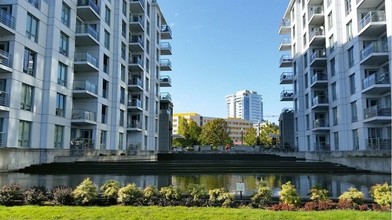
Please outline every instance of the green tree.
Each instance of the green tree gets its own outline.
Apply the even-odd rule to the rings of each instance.
[[[268,122],[260,126],[260,141],[261,145],[268,146],[273,145],[273,138],[270,136],[273,135],[279,134],[279,126],[274,123],[270,123]],[[277,137],[275,140],[276,144],[279,143],[279,139]]]
[[[206,123],[202,128],[201,134],[199,138],[199,141],[204,145],[216,146],[229,144],[233,142],[229,136],[229,132],[227,122],[223,119],[215,119]]]
[[[244,137],[243,143],[244,141],[245,145],[252,146],[256,145],[257,141],[257,139],[256,128],[255,130],[252,126],[251,128],[247,129],[244,134],[244,135],[243,139]]]
[[[199,140],[198,139],[201,133],[201,127],[197,125],[197,123],[191,119],[187,120],[182,117],[179,117],[179,119],[178,134],[182,136],[173,140],[173,144],[174,146],[183,147],[190,147],[194,145],[198,145],[199,144]]]

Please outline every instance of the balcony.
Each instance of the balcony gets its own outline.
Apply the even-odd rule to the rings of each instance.
[[[376,137],[374,138],[370,138],[366,139],[367,146],[367,150],[386,150],[390,151],[391,149],[391,138]]]
[[[98,64],[98,59],[89,53],[87,52],[76,52],[75,54],[74,71],[77,72],[95,72],[99,71]]]
[[[281,35],[285,35],[290,34],[291,30],[291,23],[290,19],[282,19],[282,21],[280,25],[279,32],[277,32]]]
[[[326,55],[326,53],[325,49],[317,49],[319,50],[315,50],[313,54],[311,55],[310,60],[310,66],[313,67],[325,67],[327,62]]]
[[[142,111],[143,109],[142,105],[142,101],[139,99],[134,98],[130,100],[128,100],[128,109],[138,110]]]
[[[87,125],[95,125],[96,123],[96,114],[97,113],[86,110],[75,110],[75,108],[72,112],[72,116],[71,121],[72,124]]]
[[[292,67],[292,64],[293,60],[291,56],[292,55],[282,55],[282,57],[280,59],[280,63],[279,67],[282,68]]]
[[[311,78],[311,82],[310,86],[313,88],[322,88],[327,86],[328,84],[328,75],[323,71],[319,71],[321,72],[316,72]]]
[[[161,59],[160,62],[160,70],[163,71],[172,71],[172,65],[169,59]]]
[[[128,82],[128,87],[129,91],[143,91],[143,81],[139,78],[133,77],[135,78],[130,78]]]
[[[91,26],[87,24],[80,24],[76,25],[76,41],[75,39],[76,46],[99,46],[99,35],[97,31]]]
[[[317,25],[319,26],[324,24],[324,10],[323,6],[310,6],[308,16],[309,20],[308,24],[311,25]]]
[[[293,82],[293,73],[291,72],[283,72],[280,76],[280,84],[292,84]]]
[[[77,16],[81,18],[84,21],[92,21],[99,20],[100,18],[100,8],[97,2],[97,0],[78,0],[77,3]]]
[[[2,50],[0,50],[0,73],[12,73],[12,60],[13,56],[7,52]]]
[[[368,108],[364,109],[364,122],[368,122],[385,123],[391,123],[391,107],[384,107],[376,105]]]
[[[375,41],[368,44],[361,52],[361,59],[360,64],[363,65],[378,65],[388,61],[388,46],[387,41]]]
[[[129,1],[130,7],[130,9],[129,9],[131,13],[143,13],[144,11],[145,5],[145,1],[143,0],[131,0]]]
[[[129,45],[129,50],[133,52],[143,52],[144,50],[144,41],[142,37],[142,36],[138,35],[140,36],[133,36],[130,38]]]
[[[319,119],[315,119],[313,123],[313,131],[328,131],[329,129],[329,123],[327,119],[321,118],[317,118]]]
[[[329,152],[331,150],[330,145],[329,143],[325,142],[315,142],[314,145],[315,151],[320,152]]]
[[[160,75],[160,87],[171,87],[171,78],[167,75]]]
[[[133,120],[127,123],[127,129],[130,131],[142,131],[142,122],[138,120]]]
[[[309,34],[309,40],[310,38],[309,45],[314,47],[314,46],[318,47],[326,45],[325,44],[325,34],[324,29],[321,25],[321,27],[313,28],[311,28],[311,30]]]
[[[328,97],[323,95],[318,95],[320,96],[315,96],[312,100],[312,104],[311,109],[314,110],[328,109],[329,106]]]
[[[161,92],[160,95],[160,102],[169,102],[171,103],[172,101],[170,93],[166,92]]]
[[[172,48],[170,43],[168,42],[161,42],[160,47],[160,55],[172,55]]]
[[[373,74],[363,79],[363,88],[362,93],[366,94],[379,95],[386,93],[391,91],[390,77],[389,73],[376,73],[378,74]]]
[[[293,101],[294,94],[293,90],[283,90],[280,95],[280,101]]]
[[[15,17],[14,17],[6,11],[2,9],[0,9],[0,33],[2,33],[2,35],[9,34],[14,34],[15,26]]]
[[[143,17],[139,16],[131,16],[129,20],[129,30],[133,33],[144,32],[144,26],[145,22]]]
[[[172,39],[172,33],[171,29],[169,25],[162,25],[161,30],[161,39]]]
[[[286,51],[291,50],[291,38],[289,37],[285,37],[281,40],[280,44],[279,49],[279,51]]]
[[[0,132],[0,148],[8,146],[7,145],[7,133],[5,132]]]
[[[1,91],[0,92],[0,111],[9,111],[9,94],[7,92]]]
[[[129,63],[129,70],[132,71],[143,71],[144,69],[144,65],[143,61],[140,57],[136,57],[134,56],[130,58]]]
[[[359,9],[363,9],[376,8],[380,6],[381,4],[382,3],[386,1],[384,0],[356,0],[357,6]]]
[[[96,85],[89,81],[85,80],[83,81],[74,81],[73,86],[73,97],[76,98],[96,98],[98,97],[97,92],[97,85]]]
[[[386,20],[385,11],[371,11],[367,14],[366,14],[364,18],[359,22],[358,27],[359,31],[358,35],[361,37],[377,37],[379,36],[386,31]]]

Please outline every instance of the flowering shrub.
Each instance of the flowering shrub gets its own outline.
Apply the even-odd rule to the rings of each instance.
[[[78,185],[74,191],[72,193],[74,199],[76,204],[81,205],[87,205],[91,203],[96,199],[98,195],[97,188],[92,181],[88,178],[86,178],[82,183]]]
[[[181,190],[171,185],[167,187],[162,187],[160,190],[161,195],[167,200],[177,200],[181,199]]]
[[[340,196],[339,197],[339,207],[343,209],[355,209],[360,205],[363,203],[364,198],[364,194],[360,191],[353,187],[350,187],[349,189]]]
[[[227,207],[231,206],[231,204],[234,198],[233,197],[226,189],[222,188],[218,189],[209,190],[209,200],[211,205],[216,206],[220,206]]]
[[[382,184],[384,185],[378,184],[377,184],[371,187],[370,194],[376,203],[381,206],[389,207],[391,206],[392,198],[392,191],[391,193],[392,188],[390,184],[389,186],[387,183]]]
[[[14,205],[21,201],[23,201],[23,196],[21,186],[17,184],[13,184],[9,185],[5,185],[0,188],[0,205]]]
[[[48,200],[48,191],[46,187],[42,186],[34,186],[24,192],[23,194],[24,196],[24,200],[26,204],[35,205],[41,205],[43,202]]]
[[[144,202],[147,205],[155,205],[159,204],[159,198],[160,194],[158,189],[154,186],[147,186],[144,190],[143,192]]]
[[[294,185],[292,185],[290,181],[289,181],[282,185],[282,188],[279,194],[280,194],[280,200],[282,204],[292,205],[296,207],[297,207],[301,204],[301,200],[298,193],[297,192]]]
[[[128,184],[128,185],[122,188],[118,191],[118,202],[122,204],[127,205],[141,204],[142,195],[143,195],[142,191],[137,187],[135,183],[131,183],[133,184]]]
[[[107,203],[112,204],[116,204],[118,196],[118,192],[120,188],[120,185],[118,181],[112,180],[108,180],[107,182],[100,187],[101,192],[102,190],[102,194],[103,198],[105,198]]]
[[[72,188],[67,186],[57,186],[52,189],[53,202],[58,205],[70,205],[73,203]]]
[[[272,192],[270,187],[266,186],[259,186],[256,193],[255,194],[251,199],[252,203],[257,207],[261,207],[265,206],[271,201],[272,197]]]
[[[190,190],[189,188],[189,193],[192,197],[193,201],[198,201],[198,200],[207,198],[208,194],[208,193],[205,187],[201,185],[195,184],[193,185],[192,186]]]
[[[310,200],[318,202],[319,201],[324,201],[328,199],[328,190],[324,189],[319,185],[316,185],[312,187],[310,191]]]

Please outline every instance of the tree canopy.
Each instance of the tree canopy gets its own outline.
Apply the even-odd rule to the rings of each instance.
[[[244,134],[243,141],[245,145],[251,146],[255,146],[257,142],[257,138],[256,129],[255,130],[252,126],[251,128],[247,129]]]
[[[179,119],[178,134],[182,136],[182,137],[174,139],[173,141],[173,145],[179,147],[190,147],[194,145],[198,145],[199,143],[199,137],[201,133],[201,127],[197,125],[197,123],[191,119],[187,120],[181,117],[179,117]]]
[[[273,144],[273,138],[270,136],[273,135],[279,134],[279,126],[274,123],[267,122],[267,123],[261,125],[260,130],[260,141],[261,145],[267,146],[276,145],[276,143],[280,143],[279,142],[278,138],[275,138],[275,144]]]
[[[215,119],[206,123],[202,128],[201,134],[199,138],[199,141],[204,145],[216,146],[230,144],[232,141],[230,137],[229,136],[229,132],[227,122],[223,119]]]

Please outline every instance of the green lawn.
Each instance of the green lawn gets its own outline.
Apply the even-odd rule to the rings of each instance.
[[[332,211],[308,212],[296,211],[271,211],[258,209],[242,208],[237,209],[221,208],[205,208],[169,207],[142,207],[122,206],[100,207],[56,206],[52,207],[48,206],[41,207],[37,206],[22,206],[8,207],[0,206],[0,219],[40,219],[38,220],[46,219],[108,219],[112,220],[119,219],[148,219],[155,220],[159,219],[170,220],[170,219],[177,220],[182,219],[197,220],[214,219],[224,220],[226,219],[231,220],[272,219],[307,219],[311,220],[316,219],[353,219],[357,220],[364,219],[391,219],[391,212],[361,211],[344,211],[340,210]]]

